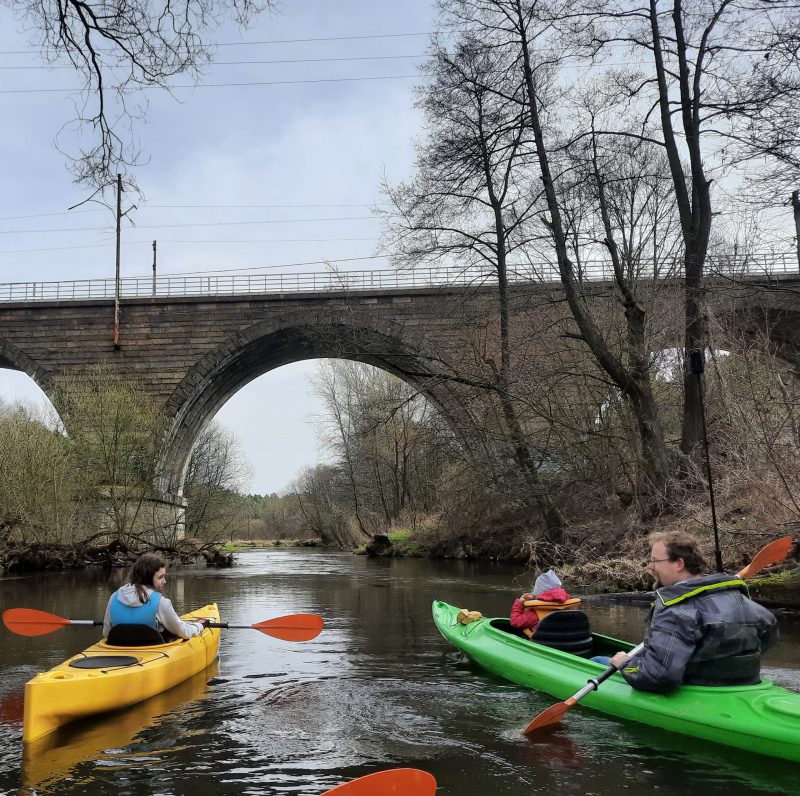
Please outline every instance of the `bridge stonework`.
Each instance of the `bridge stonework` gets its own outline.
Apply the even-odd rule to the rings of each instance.
[[[486,326],[496,309],[496,294],[483,290],[466,302],[463,289],[428,288],[361,294],[308,294],[132,299],[121,303],[119,351],[113,345],[114,304],[110,301],[67,301],[0,304],[0,367],[25,371],[49,394],[58,376],[79,377],[98,365],[110,372],[135,381],[174,420],[169,442],[169,478],[164,491],[180,494],[190,450],[202,428],[234,393],[253,379],[279,366],[310,358],[345,358],[366,362],[398,375],[425,393],[455,425],[463,426],[468,391],[432,375],[463,359],[467,331]]]
[[[122,300],[119,351],[113,345],[114,303],[108,300],[0,302],[0,367],[25,371],[49,394],[58,376],[79,377],[98,365],[138,384],[172,419],[165,479],[161,486],[165,494],[180,495],[191,448],[204,426],[237,390],[262,374],[288,363],[313,358],[346,358],[373,364],[410,382],[436,404],[455,429],[482,422],[479,390],[447,375],[463,372],[463,362],[500,359],[496,351],[498,302],[496,288],[434,287],[260,295],[254,294]],[[800,276],[754,281],[720,292],[719,311],[733,318],[747,334],[768,330],[785,358],[800,366]],[[515,307],[525,315],[519,345],[529,346],[537,333],[559,334],[553,319],[568,312],[559,286],[530,284],[514,286]],[[675,325],[675,340],[679,345],[682,313],[679,290],[675,290],[669,312]],[[610,285],[595,284],[593,300],[608,301]]]

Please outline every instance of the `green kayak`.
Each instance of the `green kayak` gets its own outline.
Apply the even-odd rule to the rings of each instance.
[[[618,717],[766,755],[800,762],[800,695],[763,680],[757,685],[716,687],[684,686],[667,696],[633,690],[618,673],[581,701],[581,705]],[[459,624],[456,619],[459,609],[444,602],[434,601],[432,610],[435,624],[446,640],[464,652],[483,668],[520,685],[545,692],[561,700],[566,699],[607,668],[601,664],[527,640],[503,629],[509,627],[509,620],[483,618],[467,625]],[[593,633],[594,655],[610,655],[619,650],[630,650],[633,644]]]

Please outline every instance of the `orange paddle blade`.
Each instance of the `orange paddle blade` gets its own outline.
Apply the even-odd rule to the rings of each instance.
[[[553,724],[558,723],[564,715],[576,702],[575,698],[571,698],[563,702],[558,703],[548,708],[539,714],[524,728],[523,733],[527,735],[542,727]]]
[[[430,774],[421,770],[406,768],[398,768],[372,774],[350,781],[325,792],[320,796],[434,796],[437,786],[435,778]]]
[[[314,638],[323,630],[324,622],[321,616],[313,614],[294,614],[263,621],[252,625],[253,628],[276,638],[289,641],[306,641]]]
[[[19,635],[30,636],[35,636],[47,634],[70,624],[70,620],[45,612],[33,609],[19,608],[13,608],[3,611],[3,622],[9,630]]]
[[[739,577],[745,579],[754,575],[762,569],[783,560],[788,554],[793,544],[793,540],[791,536],[785,536],[768,544],[757,553],[751,562],[738,573]]]

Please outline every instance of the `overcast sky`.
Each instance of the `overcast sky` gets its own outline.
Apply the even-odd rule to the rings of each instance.
[[[322,266],[292,264],[373,256],[379,224],[370,211],[380,200],[379,183],[384,170],[393,182],[409,175],[413,156],[412,139],[420,127],[411,92],[436,12],[430,0],[391,3],[362,0],[286,0],[280,14],[263,14],[247,32],[228,25],[208,35],[217,46],[215,63],[203,73],[202,84],[261,83],[359,78],[341,82],[300,82],[277,85],[205,85],[173,92],[147,90],[147,120],[134,128],[147,161],[134,172],[145,199],[132,214],[136,226],[123,230],[122,276],[151,274],[152,240],[158,239],[159,274],[242,268],[268,269],[274,273],[316,270]],[[5,7],[0,6],[0,106],[4,160],[0,176],[0,282],[109,278],[114,274],[113,219],[108,211],[87,206],[64,212],[86,196],[86,189],[74,184],[55,141],[61,127],[72,119],[74,94],[62,90],[80,86],[71,69],[46,69],[24,30]],[[307,417],[320,411],[307,385],[313,364],[306,362],[283,367],[249,384],[227,403],[216,418],[236,433],[254,467],[253,492],[280,491],[304,465],[317,461],[316,434]],[[0,399],[40,401],[42,394],[26,375],[0,369]],[[383,261],[354,260],[341,268],[382,267]],[[57,144],[69,150],[74,140],[66,129]],[[303,61],[299,63],[231,63],[244,61]]]

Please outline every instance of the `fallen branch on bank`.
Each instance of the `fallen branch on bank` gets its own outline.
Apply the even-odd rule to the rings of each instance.
[[[108,538],[107,534],[97,534],[73,544],[39,543],[21,543],[6,539],[0,542],[0,566],[8,573],[74,570],[90,567],[115,568],[131,566],[141,553],[152,550],[163,555],[170,565],[195,563],[203,560],[208,566],[227,567],[233,564],[233,554],[220,551],[214,545],[196,540],[182,540],[173,545],[152,545],[141,537],[131,537],[129,543],[120,539],[113,539],[105,544],[95,544],[99,538]]]

